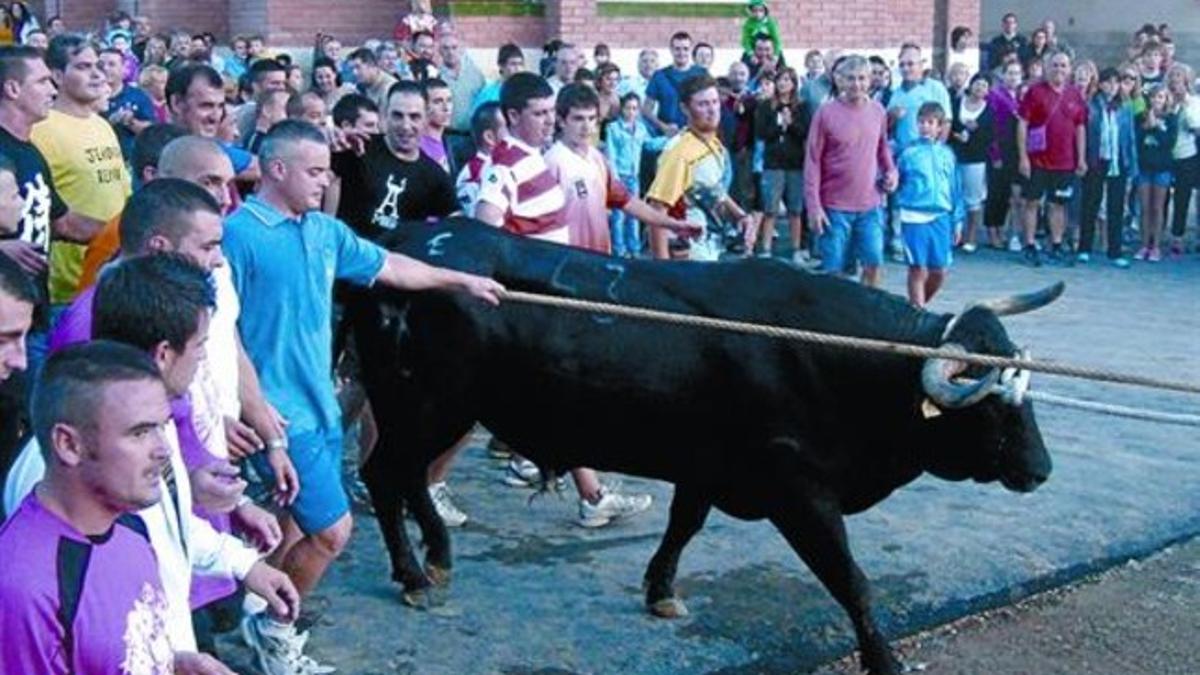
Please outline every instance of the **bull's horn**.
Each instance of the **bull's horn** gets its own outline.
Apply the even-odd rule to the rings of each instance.
[[[969,305],[967,309],[974,307],[984,307],[990,309],[998,316],[1013,315],[1032,311],[1048,305],[1057,299],[1063,292],[1065,288],[1065,282],[1059,281],[1040,290],[981,301]]]
[[[991,393],[1001,374],[1001,370],[993,368],[983,379],[970,383],[959,384],[952,381],[953,376],[965,370],[967,364],[948,358],[934,358],[927,361],[922,372],[922,386],[929,398],[940,407],[952,409],[965,407],[975,404]],[[943,348],[967,354],[967,349],[956,343],[946,343]]]

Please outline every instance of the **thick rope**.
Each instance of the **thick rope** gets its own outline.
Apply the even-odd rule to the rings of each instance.
[[[1046,404],[1115,416],[1147,421],[1194,427],[1200,427],[1200,415],[1161,412],[1140,408],[1110,404],[1067,397],[1039,390],[1030,390],[1025,393],[1025,398],[1034,400]]]
[[[1200,384],[1189,382],[1159,379],[1145,376],[1042,360],[971,353],[875,339],[829,334],[806,330],[684,314],[653,309],[517,291],[505,290],[500,297],[508,301],[547,306],[583,312],[605,314],[798,341],[813,344],[847,349],[878,352],[917,358],[942,358],[986,367],[1022,369],[1037,372],[1196,394],[1200,394]]]

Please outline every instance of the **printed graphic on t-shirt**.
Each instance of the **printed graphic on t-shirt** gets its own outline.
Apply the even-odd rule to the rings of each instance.
[[[375,211],[372,218],[372,224],[378,227],[389,230],[395,229],[399,220],[399,212],[398,203],[400,198],[407,188],[407,177],[403,178],[397,183],[393,174],[389,174],[386,185],[387,193]]]
[[[174,656],[166,630],[167,602],[164,593],[147,582],[127,616],[124,636],[125,656],[121,665],[122,673],[130,675],[165,675],[173,672]]]
[[[25,196],[20,219],[22,226],[19,236],[20,239],[36,247],[44,249],[48,246],[52,203],[51,192],[42,173],[37,173],[34,178],[20,187]]]

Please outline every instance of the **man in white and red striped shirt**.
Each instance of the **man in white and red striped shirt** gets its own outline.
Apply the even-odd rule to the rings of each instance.
[[[496,101],[482,104],[471,116],[471,133],[477,149],[476,154],[464,166],[456,179],[456,197],[463,213],[475,214],[485,171],[491,163],[493,150],[507,134],[507,126]]]
[[[568,229],[562,218],[565,198],[556,178],[550,171],[541,152],[552,141],[555,125],[555,99],[553,91],[544,79],[531,73],[517,73],[504,82],[501,93],[501,108],[508,124],[508,136],[493,149],[491,166],[485,169],[476,212],[477,219],[518,234],[568,245]]]

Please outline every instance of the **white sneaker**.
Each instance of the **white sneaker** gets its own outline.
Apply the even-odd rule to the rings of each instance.
[[[540,487],[542,477],[539,469],[532,461],[523,458],[517,459],[513,458],[507,464],[502,482],[512,487],[535,488]],[[556,478],[555,488],[560,491],[565,488],[565,477],[560,475]]]
[[[304,647],[309,637],[308,633],[297,633],[293,624],[284,624],[274,621],[265,612],[245,617],[241,623],[242,636],[246,644],[255,652],[258,665],[264,675],[326,675],[336,672],[336,668],[322,665],[310,657],[303,654]]]
[[[443,481],[428,486],[428,490],[437,512],[447,527],[461,527],[467,522],[468,516],[453,503],[449,486]]]
[[[578,525],[587,528],[597,528],[605,526],[614,520],[631,517],[647,510],[652,505],[652,496],[647,494],[631,495],[623,495],[604,485],[601,489],[601,498],[595,505],[585,499],[580,499]]]
[[[1022,244],[1019,238],[1015,235],[1010,238],[1008,245],[1008,250],[1011,252],[1021,252],[1023,248]]]

